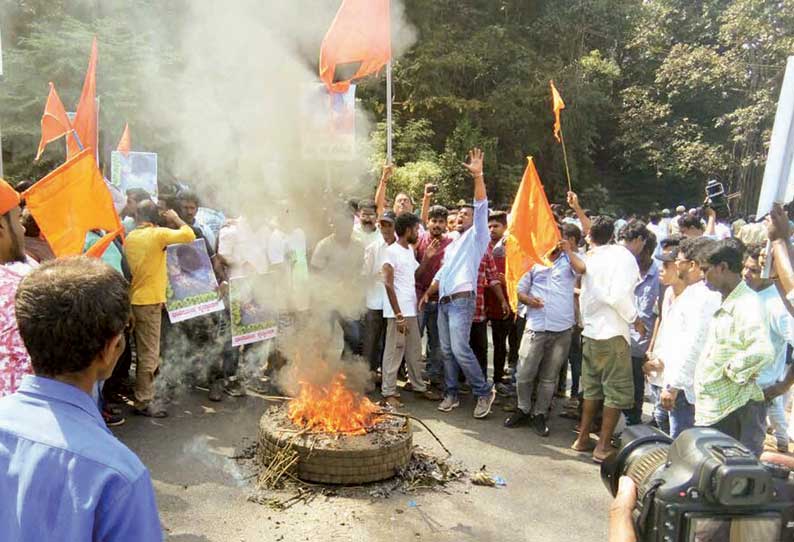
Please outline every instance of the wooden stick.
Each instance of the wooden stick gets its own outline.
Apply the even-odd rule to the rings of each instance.
[[[567,152],[562,127],[560,122],[560,139],[562,147],[566,174],[568,185],[568,190],[572,192],[572,186],[567,155]]]
[[[436,434],[420,419],[414,416],[407,414],[392,412],[385,412],[384,410],[383,414],[388,415],[410,419],[415,421],[421,424],[434,438],[446,453],[450,456],[452,455],[451,451],[447,448]]]

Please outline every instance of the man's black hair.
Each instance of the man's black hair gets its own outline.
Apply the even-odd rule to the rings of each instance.
[[[129,321],[131,308],[128,283],[121,274],[100,260],[83,256],[47,261],[22,279],[16,294],[16,319],[21,337],[30,356],[35,374],[50,377],[75,373],[87,369],[111,340],[122,332]]]
[[[703,251],[703,261],[713,266],[725,262],[732,273],[741,273],[743,267],[743,263],[745,252],[745,246],[743,242],[737,239],[730,238],[714,242]]]
[[[581,243],[582,233],[579,227],[574,224],[568,223],[563,223],[561,226],[561,234],[563,238],[575,238],[577,247]]]
[[[147,222],[155,225],[159,223],[160,219],[160,212],[157,204],[150,200],[145,200],[138,205],[136,216],[136,222],[141,223]]]
[[[421,223],[421,221],[419,217],[412,213],[403,213],[396,218],[395,225],[395,232],[398,237],[402,237],[409,229]]]
[[[701,231],[705,229],[700,219],[695,215],[690,213],[686,213],[678,219],[679,229],[689,228],[693,228],[701,230]]]
[[[646,230],[648,231],[648,235],[645,241],[641,254],[651,258],[655,250],[657,245],[656,236],[653,232]]]
[[[679,245],[679,253],[687,260],[698,262],[703,262],[704,260],[705,253],[715,242],[714,240],[706,237],[699,237],[697,238],[686,238],[682,239]]]
[[[358,211],[366,210],[377,211],[377,207],[375,201],[370,199],[366,199],[358,202],[357,207]]]
[[[193,202],[198,206],[200,205],[200,201],[197,193],[191,190],[186,190],[178,193],[177,199],[180,203],[189,202]]]
[[[428,219],[442,219],[446,220],[449,216],[449,212],[445,206],[439,205],[434,205],[429,208],[428,214]]]
[[[151,199],[151,195],[143,188],[132,188],[126,191],[127,197],[131,199],[137,203],[141,203],[143,201]]]
[[[645,223],[639,220],[635,220],[625,225],[620,231],[619,236],[620,240],[632,241],[639,238],[647,241],[652,233],[647,227]]]
[[[755,260],[759,260],[762,251],[765,247],[765,244],[759,243],[753,243],[746,246],[746,256],[750,258]]]
[[[605,216],[596,216],[592,221],[589,235],[593,242],[599,245],[605,245],[610,242],[614,235],[614,221],[612,218]]]
[[[507,226],[507,213],[503,211],[492,211],[489,216],[489,222],[494,221],[498,222],[504,226]]]

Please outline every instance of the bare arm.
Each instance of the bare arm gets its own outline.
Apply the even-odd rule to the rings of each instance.
[[[483,174],[484,154],[482,150],[477,147],[469,152],[469,163],[464,165],[474,178],[474,201],[482,201],[488,198]]]
[[[706,206],[705,211],[707,215],[707,223],[704,234],[708,236],[714,237],[716,234],[716,211],[712,208]]]
[[[425,189],[422,202],[421,213],[420,217],[423,224],[427,224],[429,217],[429,210],[431,202],[432,197],[432,193],[428,193],[428,187],[433,186],[429,183],[425,185]]]
[[[388,299],[395,315],[398,333],[405,333],[406,329],[406,323],[401,311],[394,287],[394,269],[389,263],[385,263],[383,267],[384,279],[384,284]]]
[[[563,240],[558,243],[559,248],[564,251],[569,259],[571,266],[576,273],[581,275],[586,273],[586,264],[573,249],[568,241]]]
[[[775,203],[766,220],[767,231],[772,247],[773,266],[782,287],[786,294],[790,294],[794,289],[794,270],[792,267],[791,252],[788,240],[790,236],[788,218],[784,210],[779,204]]]
[[[418,305],[418,310],[421,312],[428,300],[438,292],[439,288],[439,282],[434,280],[419,302]]]
[[[394,166],[390,164],[384,166],[375,195],[375,200],[378,216],[381,216],[385,210],[386,204],[386,194],[388,181],[393,173]]]
[[[584,212],[579,202],[577,193],[572,192],[568,192],[567,197],[567,201],[569,205],[574,211],[576,214],[578,219],[582,225],[582,235],[585,236],[589,233],[591,225],[591,220]]]

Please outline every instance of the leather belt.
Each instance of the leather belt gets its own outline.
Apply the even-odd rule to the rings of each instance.
[[[450,303],[451,301],[462,298],[469,298],[474,296],[474,292],[470,291],[460,292],[452,294],[448,296],[444,296],[439,299],[439,303],[444,304]]]

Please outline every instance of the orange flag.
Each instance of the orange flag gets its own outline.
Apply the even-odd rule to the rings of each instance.
[[[352,79],[358,79],[379,71],[391,59],[390,0],[343,0],[334,20],[322,43],[320,54],[319,75],[331,92],[346,92]],[[357,71],[351,78],[334,83],[334,78],[337,65],[360,63]]]
[[[123,133],[119,142],[116,150],[123,153],[126,157],[131,150],[131,138],[128,123],[125,123],[125,127]]]
[[[51,81],[49,84],[50,88],[44,112],[41,121],[41,138],[35,160],[39,159],[45,148],[48,144],[73,131],[64,107],[55,89],[54,85]],[[72,137],[68,137],[68,146],[76,152],[79,152],[79,148]]]
[[[112,196],[97,166],[92,149],[85,149],[56,169],[34,185],[23,194],[32,215],[55,255],[59,257],[77,255],[82,253],[87,234],[90,230],[99,229],[104,230],[114,237],[122,231],[122,225],[113,205]],[[99,245],[107,241],[107,236],[96,243]]]
[[[96,152],[98,148],[98,123],[96,99],[96,70],[98,58],[98,49],[96,36],[94,37],[87,71],[85,77],[81,95],[77,108],[73,126],[79,137],[84,148],[91,148]],[[67,157],[71,158],[76,154],[71,151]]]
[[[565,108],[565,104],[555,86],[553,81],[550,82],[553,104],[553,112],[555,117],[554,130],[554,136],[558,142],[561,142],[561,125],[560,114],[561,110]]]
[[[505,275],[510,304],[515,313],[517,310],[517,291],[518,283],[523,276],[535,264],[552,265],[547,256],[561,238],[559,230],[532,158],[529,156],[527,166],[513,204],[508,225],[507,238],[505,242],[506,264]]]

